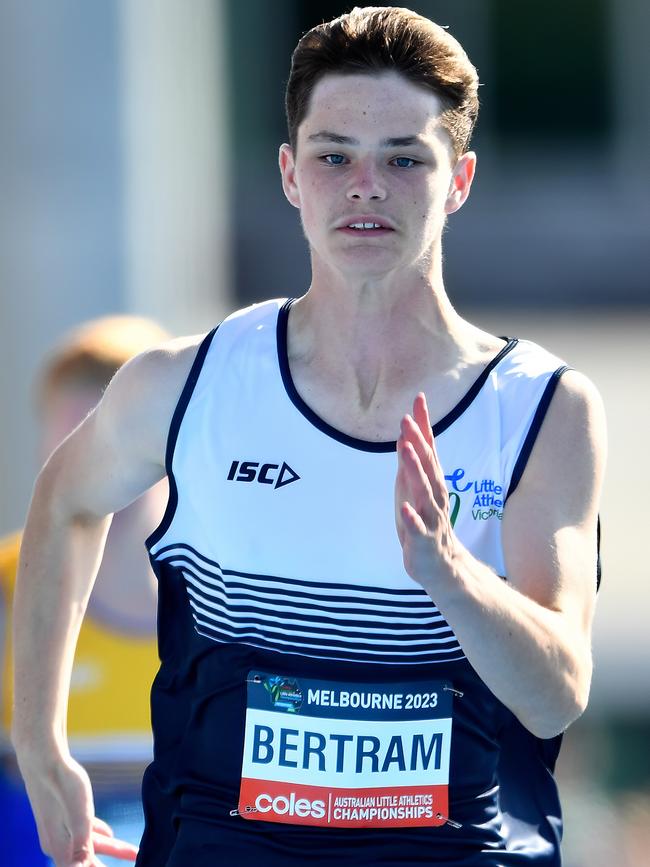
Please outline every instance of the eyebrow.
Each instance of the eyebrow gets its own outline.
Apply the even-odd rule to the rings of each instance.
[[[351,145],[360,145],[359,140],[352,137],[346,136],[330,131],[323,130],[308,137],[308,141],[313,142],[324,142]],[[419,135],[410,135],[399,137],[391,137],[383,139],[380,143],[381,146],[386,148],[399,147],[406,147],[415,145],[426,146],[424,141]]]

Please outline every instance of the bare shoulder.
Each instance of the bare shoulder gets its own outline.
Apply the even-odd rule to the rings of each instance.
[[[595,385],[588,377],[576,370],[567,370],[560,378],[521,482],[525,486],[546,487],[550,484],[567,488],[567,496],[572,490],[586,504],[592,505],[600,490],[605,461],[607,445],[605,412],[602,399]],[[574,501],[572,496],[567,502]]]
[[[595,384],[584,374],[578,370],[568,369],[560,377],[553,401],[565,411],[569,411],[571,416],[601,417],[604,421],[604,407],[602,398]]]
[[[88,514],[100,516],[122,509],[165,475],[165,457],[168,434],[175,409],[203,338],[199,335],[170,341],[136,356],[118,370],[98,405],[81,424],[55,451],[46,464],[40,475],[46,487],[54,494],[60,511],[76,515]]]
[[[119,427],[119,438],[135,433],[137,440],[145,444],[151,457],[163,464],[167,436],[174,411],[205,334],[173,339],[139,354],[129,361],[118,371],[108,387],[97,409],[96,423],[105,427],[109,433],[112,427]]]
[[[143,386],[150,388],[158,382],[162,384],[166,382],[170,386],[175,383],[182,387],[189,373],[200,345],[205,338],[204,334],[175,338],[151,348],[135,356],[120,368],[109,388],[119,381],[121,389],[126,387],[127,383],[131,387]]]
[[[590,623],[596,584],[596,526],[606,458],[606,432],[603,402],[594,384],[580,372],[569,370],[561,376],[517,489],[507,502],[504,512],[502,534],[508,576],[513,585],[542,604],[552,608],[572,607],[582,625]]]

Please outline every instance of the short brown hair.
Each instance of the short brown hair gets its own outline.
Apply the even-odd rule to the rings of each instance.
[[[396,7],[358,7],[336,19],[316,26],[303,35],[294,50],[285,101],[290,144],[296,150],[298,127],[307,114],[312,91],[320,79],[328,73],[345,74],[397,71],[413,82],[427,87],[437,95],[443,106],[442,123],[449,134],[456,159],[467,150],[478,112],[478,75],[463,48],[446,30],[428,19],[410,10]]]
[[[144,317],[125,315],[105,316],[85,323],[67,333],[46,359],[37,387],[38,397],[41,401],[55,389],[69,385],[85,385],[103,389],[120,367],[135,355],[169,339],[169,333],[155,322]]]

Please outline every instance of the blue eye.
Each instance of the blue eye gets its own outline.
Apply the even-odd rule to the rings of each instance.
[[[345,162],[345,157],[340,154],[328,154],[323,157],[325,162],[329,165],[341,165]]]
[[[393,160],[393,162],[397,167],[404,168],[409,168],[415,165],[416,163],[414,159],[403,157],[398,157]]]

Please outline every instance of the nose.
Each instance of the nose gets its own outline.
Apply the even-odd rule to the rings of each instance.
[[[347,192],[347,198],[351,201],[380,201],[386,199],[386,188],[380,171],[375,162],[370,159],[365,160],[359,160],[350,176]]]

